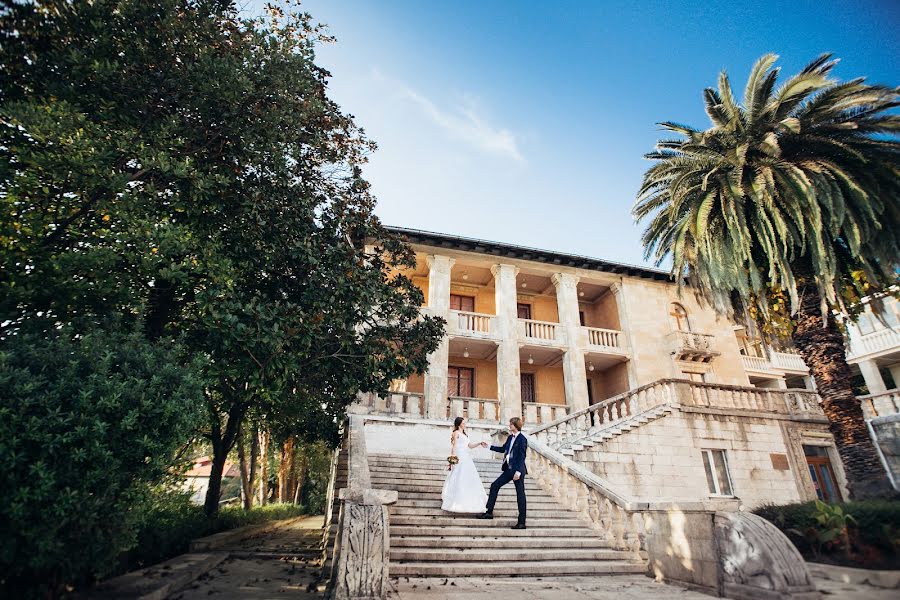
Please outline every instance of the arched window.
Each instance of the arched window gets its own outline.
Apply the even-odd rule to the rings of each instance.
[[[687,312],[681,304],[677,303],[672,303],[671,305],[670,316],[672,320],[672,323],[676,331],[691,331],[690,323],[688,317]]]

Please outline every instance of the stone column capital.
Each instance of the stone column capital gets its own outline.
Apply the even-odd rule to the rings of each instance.
[[[623,287],[621,282],[615,282],[609,286],[610,289],[615,296],[619,296],[623,291]]]
[[[490,271],[495,279],[498,277],[500,272],[505,271],[511,270],[513,277],[517,276],[519,272],[519,268],[513,265],[505,264],[495,264],[490,267]]]
[[[567,273],[555,273],[551,276],[551,280],[556,288],[567,287],[575,288],[580,280],[580,277]]]
[[[436,265],[440,266],[443,264],[447,264],[448,269],[452,267],[455,263],[456,259],[443,255],[426,255],[426,262],[430,269],[434,269]]]

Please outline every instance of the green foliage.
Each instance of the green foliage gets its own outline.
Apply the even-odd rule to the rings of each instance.
[[[187,439],[200,420],[197,401],[202,385],[195,375],[199,365],[185,361],[183,350],[175,345],[150,345],[139,335],[116,334],[106,331],[85,335],[73,340],[62,332],[52,338],[26,334],[0,340],[0,462],[0,485],[6,492],[0,509],[0,587],[22,594],[39,586],[52,593],[62,585],[102,575],[110,569],[116,555],[135,545],[135,507],[141,505],[151,483],[164,480],[176,449]]]
[[[789,537],[805,557],[871,568],[900,568],[900,502],[887,500],[865,500],[830,505],[819,501],[784,505],[769,505],[758,508],[754,512],[773,523]]]
[[[191,540],[239,527],[299,516],[308,512],[302,507],[291,504],[274,504],[256,508],[246,511],[238,507],[225,507],[214,518],[208,518],[201,507],[189,501],[189,494],[156,491],[141,508],[137,517],[136,545],[132,549],[118,557],[117,574],[134,570],[166,560],[187,551]]]
[[[846,304],[896,283],[900,240],[900,144],[897,140],[900,118],[893,109],[899,105],[897,88],[865,84],[863,78],[840,83],[828,77],[836,62],[826,53],[777,88],[776,55],[766,55],[752,68],[742,104],[736,102],[726,73],[720,75],[717,89],[705,90],[706,109],[713,125],[705,131],[670,122],[660,124],[680,138],[660,141],[647,158],[656,162],[646,173],[632,214],[639,220],[650,220],[643,237],[647,255],[659,263],[671,256],[678,281],[686,277],[703,297],[712,300],[718,310],[730,314],[735,308],[783,333],[792,324],[784,316],[798,309],[798,279],[813,278],[821,298],[831,307],[846,311]],[[777,303],[788,299],[790,310]]]

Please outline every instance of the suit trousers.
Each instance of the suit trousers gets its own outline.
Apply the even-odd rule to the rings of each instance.
[[[500,488],[512,481],[515,486],[517,499],[518,511],[518,523],[524,525],[526,521],[526,499],[524,483],[525,476],[523,473],[517,481],[513,481],[515,471],[510,468],[502,473],[491,485],[486,510],[487,513],[492,513],[497,499]]]

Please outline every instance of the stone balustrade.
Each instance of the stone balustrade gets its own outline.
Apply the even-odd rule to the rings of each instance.
[[[624,349],[623,335],[621,331],[608,329],[589,327],[581,327],[587,334],[587,344],[590,346],[620,350]]]
[[[900,389],[896,389],[878,394],[872,394],[858,397],[861,403],[864,415],[867,420],[900,413]]]
[[[852,360],[862,356],[898,347],[900,347],[900,327],[893,327],[879,330],[865,335],[851,335],[847,356],[848,360]]]
[[[568,414],[568,407],[564,405],[551,404],[528,402],[522,402],[524,423],[537,425],[551,422],[565,418]]]
[[[495,315],[455,310],[450,310],[450,318],[448,322],[450,326],[450,333],[458,333],[478,337],[490,337],[497,328],[491,325],[495,318]]]
[[[824,417],[816,392],[805,390],[785,390],[693,382],[679,379],[663,379],[629,391],[530,430],[529,436],[555,448],[613,426],[625,419],[645,412],[662,405],[672,405],[733,411],[741,411],[788,415],[804,418],[815,417]]]
[[[803,359],[798,353],[780,352],[773,351],[771,354],[771,362],[774,367],[780,370],[806,372],[808,372],[808,368]]]
[[[565,343],[564,340],[563,330],[559,323],[540,321],[529,319],[518,319],[519,336],[523,341],[548,343],[552,345],[561,345]]]
[[[790,540],[773,525],[758,516],[739,511],[738,500],[721,500],[690,503],[655,502],[631,498],[616,492],[606,481],[536,440],[529,438],[529,473],[570,509],[577,511],[598,536],[608,541],[618,549],[634,553],[636,558],[649,559],[650,569],[657,579],[687,584],[712,595],[740,600],[767,598],[786,600],[818,600],[822,597],[815,589],[805,562]]]
[[[714,335],[687,331],[674,331],[668,335],[669,341],[670,351],[677,359],[698,362],[708,362],[720,354],[714,347]]]
[[[767,358],[747,355],[742,355],[742,360],[745,370],[760,372],[767,372],[772,370],[773,366]]]
[[[472,421],[484,421],[494,423],[499,422],[500,408],[498,399],[491,399],[451,396],[448,398],[447,413],[448,418],[454,418],[460,416],[464,417]]]
[[[424,395],[420,393],[404,392],[390,392],[383,396],[372,393],[362,393],[353,408],[354,412],[382,415],[399,415],[417,418],[425,417],[425,410]]]

